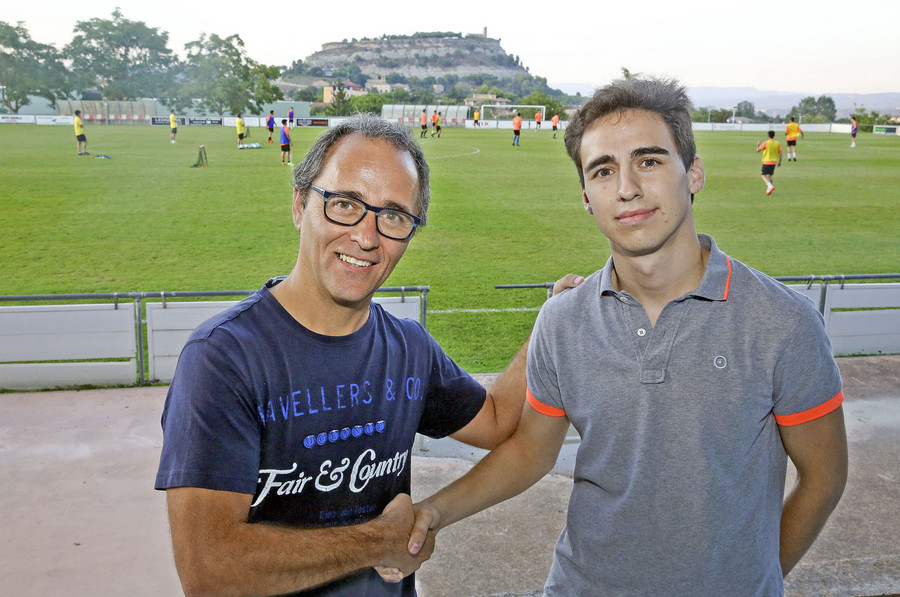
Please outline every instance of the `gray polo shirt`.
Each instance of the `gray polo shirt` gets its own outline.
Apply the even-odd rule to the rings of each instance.
[[[777,426],[803,423],[835,410],[843,400],[841,379],[819,314],[810,300],[720,252],[711,236],[697,235],[710,254],[703,279],[696,290],[667,304],[653,327],[638,300],[611,285],[612,260],[578,287],[549,300],[539,314],[529,348],[527,375],[529,404],[546,416],[566,416],[581,435],[566,526],[556,546],[545,595],[735,596],[783,594],[779,557],[779,529],[787,460]]]

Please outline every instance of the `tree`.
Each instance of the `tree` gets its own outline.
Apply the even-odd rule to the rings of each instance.
[[[66,98],[70,90],[68,73],[61,61],[61,54],[52,46],[39,43],[31,39],[28,31],[20,21],[15,27],[0,21],[0,87],[0,102],[14,114],[30,103],[30,96],[43,97],[52,103],[57,99]]]
[[[735,115],[737,116],[749,118],[756,118],[756,112],[754,103],[749,101],[741,101],[736,105]]]
[[[444,96],[449,104],[462,104],[465,99],[468,95],[466,91],[461,88],[457,85],[455,85],[450,88],[445,90]]]
[[[237,34],[223,38],[215,34],[208,36],[202,34],[200,38],[185,45],[187,53],[185,76],[185,82],[177,92],[177,101],[183,102],[190,98],[200,98],[200,108],[219,114],[262,113],[264,104],[283,99],[282,91],[273,83],[279,76],[277,67],[263,65],[249,58],[244,48],[244,43]]]
[[[642,74],[640,73],[631,73],[629,69],[625,67],[621,67],[622,75],[622,79],[628,81],[628,80],[640,78]]]
[[[882,114],[874,110],[867,112],[864,106],[857,107],[854,103],[854,109],[851,115],[857,120],[860,131],[865,132],[872,132],[874,124],[890,124],[893,122],[891,114]]]
[[[403,84],[407,83],[407,77],[396,72],[391,72],[385,78],[387,83],[392,84]]]
[[[295,90],[293,94],[293,99],[297,101],[313,102],[317,101],[318,91],[316,87],[311,86],[300,89]]]
[[[730,109],[718,108],[718,109],[711,106],[705,106],[691,112],[693,122],[703,122],[724,123],[729,121],[732,116],[732,112]]]
[[[361,86],[365,86],[369,78],[367,74],[363,73],[358,65],[354,64],[349,67],[347,76],[348,80]]]
[[[111,100],[130,100],[140,97],[158,97],[170,85],[169,70],[176,62],[175,56],[167,46],[168,33],[149,27],[144,22],[127,20],[117,7],[112,14],[112,20],[98,19],[77,22],[74,30],[76,35],[63,51],[72,62],[72,68],[82,89],[96,86],[105,98]]]
[[[533,92],[522,99],[520,103],[528,105],[542,105],[546,106],[546,114],[548,118],[555,114],[565,115],[565,108],[562,103],[555,99],[548,97],[544,92]]]
[[[349,98],[342,82],[338,81],[335,88],[331,104],[326,110],[326,114],[330,116],[341,116],[353,114],[355,110],[352,103]]]
[[[794,117],[797,121],[812,122],[833,122],[836,118],[836,108],[833,99],[824,95],[817,99],[811,96],[802,99],[798,105],[792,108],[787,117]]]
[[[289,67],[284,68],[281,72],[282,76],[289,75],[302,75],[304,71],[302,60],[298,59],[293,61]]]
[[[389,101],[385,96],[377,93],[368,93],[370,94],[349,98],[354,110],[361,113],[368,113],[380,115],[382,106]]]

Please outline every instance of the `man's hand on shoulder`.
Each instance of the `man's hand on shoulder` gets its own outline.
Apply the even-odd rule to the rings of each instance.
[[[553,297],[564,291],[578,286],[586,279],[582,276],[570,273],[561,278],[554,283],[553,290]]]

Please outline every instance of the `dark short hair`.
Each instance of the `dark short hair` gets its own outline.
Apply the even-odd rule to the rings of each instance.
[[[359,135],[366,139],[388,141],[398,150],[406,152],[413,158],[417,174],[418,192],[417,202],[418,216],[421,220],[419,227],[424,227],[427,220],[427,212],[430,200],[430,172],[422,150],[405,126],[385,120],[378,116],[359,113],[341,120],[336,126],[330,128],[317,139],[307,153],[303,160],[294,170],[294,189],[300,192],[304,206],[313,181],[319,176],[325,165],[330,150],[337,142],[351,135]]]
[[[288,124],[287,123],[287,119],[282,119],[281,122],[284,125]]]
[[[574,160],[582,186],[584,186],[584,177],[581,158],[581,144],[584,133],[593,122],[615,113],[622,114],[629,110],[644,110],[658,115],[666,125],[673,137],[677,151],[687,171],[696,157],[696,144],[694,139],[690,109],[691,104],[685,89],[677,81],[651,77],[618,80],[598,90],[577,112],[571,119],[565,134],[565,142],[567,153]]]
[[[775,131],[773,130],[769,130],[768,133],[767,132],[769,138],[774,138],[775,134]]]

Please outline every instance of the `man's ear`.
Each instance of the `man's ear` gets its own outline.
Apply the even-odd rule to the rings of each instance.
[[[293,194],[292,208],[293,220],[296,229],[300,230],[304,209],[301,192],[297,189],[294,189]]]
[[[582,187],[582,197],[584,208],[587,213],[592,215],[593,213],[589,198],[587,196],[586,191]]]
[[[689,170],[688,171],[690,191],[692,195],[700,192],[705,187],[705,170],[700,157],[695,155],[694,159]]]

